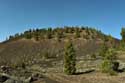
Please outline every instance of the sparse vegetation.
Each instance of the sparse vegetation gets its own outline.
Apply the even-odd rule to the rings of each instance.
[[[67,79],[74,77],[74,79],[81,76],[90,75],[99,73],[101,74],[99,75],[103,77],[105,73],[107,73],[111,75],[119,75],[119,68],[121,68],[122,70],[121,63],[122,62],[118,62],[117,59],[120,60],[119,56],[116,55],[120,55],[121,51],[121,50],[116,48],[119,46],[119,40],[114,38],[110,35],[106,35],[104,34],[99,30],[93,29],[95,28],[85,27],[72,27],[66,26],[64,27],[51,28],[35,29],[28,29],[30,30],[23,32],[25,33],[18,33],[13,36],[10,36],[8,40],[0,44],[0,65],[6,65],[13,69],[16,73],[23,70],[24,73],[28,73],[37,72],[41,74],[46,74],[46,76],[50,75],[51,72],[52,74],[57,75],[56,77],[50,76],[50,78],[54,78],[54,81],[57,76],[57,81],[63,78],[64,76]],[[99,67],[100,66],[97,65],[101,65],[100,70],[102,71],[100,72],[98,71]],[[75,76],[68,76],[64,74],[73,75],[77,75]],[[123,29],[122,35],[124,35],[124,31]],[[69,82],[70,81],[66,81],[66,83]],[[59,79],[58,75],[59,76],[61,77]],[[59,75],[62,74],[62,76]],[[26,75],[28,74],[23,74]]]
[[[39,40],[45,39],[58,38],[59,41],[60,39],[65,37],[66,38],[72,37],[71,36],[75,38],[79,38],[82,37],[87,39],[91,38],[93,39],[97,37],[102,38],[104,35],[101,31],[94,29],[90,27],[91,28],[87,27],[82,27],[84,26],[80,27],[73,27],[65,26],[64,28],[60,27],[55,28],[41,29],[36,28],[38,29],[28,29],[30,30],[26,31],[25,32],[20,34],[18,33],[13,36],[10,36],[8,40],[8,41],[11,40],[16,40],[21,38],[32,39],[34,38],[36,41],[41,41]],[[84,35],[83,33],[84,31]]]

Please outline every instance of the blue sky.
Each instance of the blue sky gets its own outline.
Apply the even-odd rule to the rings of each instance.
[[[104,33],[113,35],[114,37],[119,38],[120,38],[120,34],[121,28],[125,26],[125,0],[0,0],[0,41],[2,41],[6,39],[9,35],[12,35],[19,32],[22,32],[30,28],[44,28],[48,27],[67,26],[88,26],[97,28],[103,31]]]

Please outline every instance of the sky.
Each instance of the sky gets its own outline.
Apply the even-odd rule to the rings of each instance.
[[[38,28],[58,27],[69,26],[86,26],[93,27],[99,29],[106,34],[110,34],[115,37],[120,39],[120,32],[122,27],[125,27],[125,0],[0,0],[0,41],[4,41],[9,35],[14,35],[15,33],[19,33],[29,29]]]

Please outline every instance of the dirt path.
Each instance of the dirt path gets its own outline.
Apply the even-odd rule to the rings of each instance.
[[[87,74],[77,75],[68,76],[63,74],[57,73],[55,74],[48,74],[48,77],[52,79],[53,80],[57,81],[59,83],[125,83],[125,76],[123,75],[114,76],[110,76],[100,73]],[[50,82],[45,82],[48,83]]]

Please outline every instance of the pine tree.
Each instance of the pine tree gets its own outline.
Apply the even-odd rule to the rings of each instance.
[[[73,44],[70,42],[69,41],[65,49],[64,62],[64,72],[69,75],[75,74],[76,70],[75,66],[76,64],[76,60],[75,51],[73,47]]]
[[[46,38],[51,39],[52,37],[52,28],[48,28],[46,35]]]
[[[121,34],[122,38],[120,45],[120,47],[124,49],[125,47],[125,28],[122,28]]]
[[[27,39],[31,39],[32,37],[32,30],[30,28],[29,31],[25,31],[24,33],[24,37]]]
[[[39,41],[39,35],[37,31],[34,35],[34,39],[37,41]]]
[[[100,53],[98,54],[102,57],[106,57],[105,56],[106,51],[107,53],[108,47],[105,42],[104,42],[102,46],[101,47]]]
[[[76,28],[75,33],[75,37],[78,38],[80,37],[80,33],[79,28]]]
[[[122,42],[123,40],[125,43],[125,28],[122,28],[121,34],[122,38]]]
[[[103,50],[104,52],[103,53],[103,57],[102,55],[103,59],[103,60],[101,64],[101,71],[105,73],[109,73],[111,75],[116,75],[118,70],[119,64],[116,60],[117,59],[116,54],[117,53],[115,53],[113,48],[109,48],[105,50]]]
[[[51,32],[47,32],[46,37],[47,39],[51,39],[52,37],[52,36]]]

